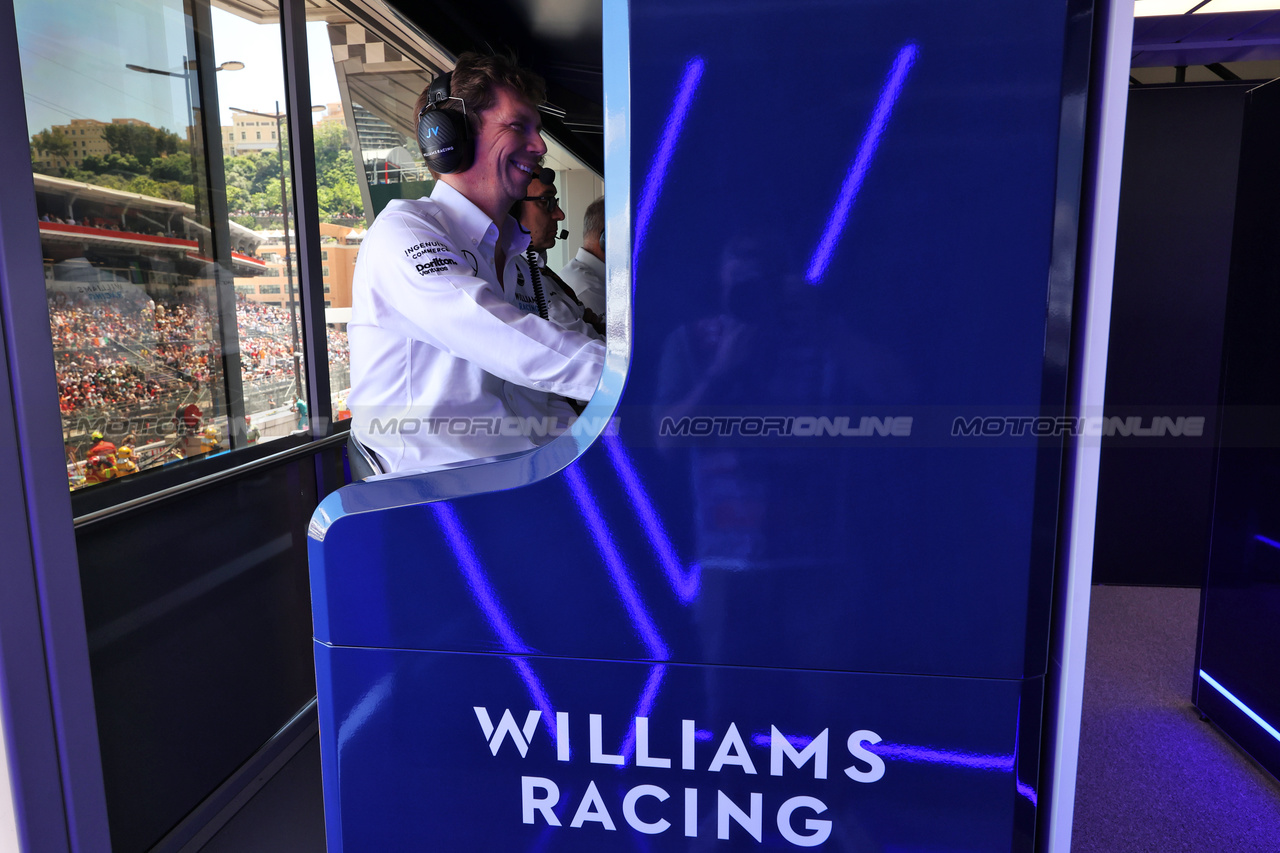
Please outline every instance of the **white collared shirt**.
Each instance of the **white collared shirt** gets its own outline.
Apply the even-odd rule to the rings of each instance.
[[[483,212],[447,183],[437,182],[430,198],[392,201],[371,226],[361,246],[353,282],[353,304],[349,327],[352,387],[348,401],[357,438],[380,456],[390,470],[410,470],[531,449],[549,439],[514,422],[515,415],[560,417],[567,409],[554,395],[587,400],[596,388],[606,355],[603,344],[537,317],[528,267],[522,255],[529,239],[509,216],[500,229]],[[522,389],[520,411],[512,410],[507,382]],[[501,277],[495,267],[495,249],[500,243],[507,257]]]
[[[559,273],[561,277],[573,290],[579,301],[586,307],[601,317],[605,317],[605,262],[589,252],[584,248],[580,248],[575,257]]]

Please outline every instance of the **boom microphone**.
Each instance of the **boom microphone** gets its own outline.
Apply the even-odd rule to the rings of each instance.
[[[561,240],[565,239],[569,236],[569,232],[566,230],[561,230],[558,235],[557,239],[561,239]]]

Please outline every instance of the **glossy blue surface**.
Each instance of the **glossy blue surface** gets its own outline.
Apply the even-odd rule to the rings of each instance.
[[[324,501],[312,522],[313,602],[330,832],[351,850],[389,849],[384,832],[458,849],[464,830],[493,850],[602,849],[601,822],[568,826],[588,784],[594,781],[628,849],[685,849],[681,773],[557,761],[551,738],[536,734],[527,759],[489,755],[473,705],[551,720],[567,711],[580,734],[592,712],[615,721],[607,751],[630,761],[639,745],[622,720],[651,715],[667,734],[692,718],[716,741],[734,720],[759,766],[772,724],[801,740],[831,727],[833,756],[857,727],[879,732],[886,775],[872,785],[834,779],[803,785],[694,772],[708,823],[698,841],[714,844],[716,785],[745,809],[751,792],[764,795],[763,846],[791,847],[773,820],[788,796],[816,796],[829,808],[835,849],[1030,849],[1062,437],[957,435],[957,419],[1061,415],[1082,134],[1064,103],[1081,103],[1089,21],[1052,2],[753,4],[636,2],[606,4],[606,45],[628,32],[629,70],[606,67],[606,140],[630,145],[629,172],[608,149],[609,370],[589,410],[596,427],[523,457],[346,488]],[[521,822],[520,775],[554,778],[569,809],[561,828]],[[672,799],[642,801],[673,824],[651,836],[622,820],[622,797],[637,784],[658,784]],[[733,850],[760,845],[735,823]],[[612,430],[572,461],[615,411]]]
[[[1030,842],[1017,830],[1036,793],[1022,778],[1035,775],[1036,723],[1020,730],[1019,717],[1037,721],[1035,698],[1022,699],[1022,683],[1011,681],[660,665],[317,646],[321,690],[330,690],[337,713],[321,719],[330,825],[329,850],[344,852],[413,849],[413,842],[429,839],[431,850],[603,850],[795,849],[778,828],[779,807],[796,796],[816,799],[785,823],[799,836],[820,836],[805,820],[830,821],[826,850],[1030,850]],[[759,839],[735,819],[728,823],[728,843],[719,839],[718,791],[750,815],[751,795],[759,795]],[[553,797],[550,812],[560,824],[535,811],[526,824],[522,783],[539,781],[531,797]],[[826,737],[803,763],[780,753],[775,769],[772,744],[775,729],[796,753]],[[637,804],[634,824],[622,808],[627,792],[651,784],[658,790]],[[691,837],[686,823],[686,790],[697,790],[696,819]],[[524,680],[532,674],[544,688],[549,704],[531,700]],[[582,811],[591,784],[601,804]],[[638,716],[648,720],[643,736],[637,737]],[[635,824],[668,825],[650,833]],[[880,767],[848,745],[879,758]],[[1039,696],[1039,679],[1024,691]]]

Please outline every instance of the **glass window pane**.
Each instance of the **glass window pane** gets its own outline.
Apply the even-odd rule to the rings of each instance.
[[[356,258],[365,229],[392,199],[428,196],[434,183],[417,146],[413,103],[434,74],[452,67],[453,59],[382,0],[334,5],[325,0],[316,0],[308,6],[308,46],[313,104],[327,105],[315,126],[316,163],[323,253],[331,387],[335,420],[350,417],[344,406],[350,387],[346,324],[350,317],[352,281]],[[556,170],[559,194],[571,235],[548,252],[548,265],[558,271],[574,257],[580,244],[581,222],[587,206],[604,192],[600,178],[566,150],[550,139],[546,165]],[[322,56],[330,57],[332,64],[321,64]]]
[[[301,351],[290,331],[290,308],[296,309],[296,292],[286,269],[283,298],[263,294],[257,284],[270,270],[260,251],[288,234],[280,210],[292,208],[289,186],[280,182],[288,154],[272,140],[237,148],[238,108],[262,114],[259,127],[275,128],[283,86],[278,13],[254,22],[211,8],[206,0],[19,0],[15,4],[48,300],[70,486],[81,488],[297,431],[297,414],[288,410],[299,401]],[[195,24],[212,14],[213,38]]]

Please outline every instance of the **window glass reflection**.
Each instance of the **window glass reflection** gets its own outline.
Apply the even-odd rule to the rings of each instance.
[[[278,12],[271,20],[249,21],[196,2],[161,0],[17,0],[15,6],[54,357],[70,486],[77,489],[297,431],[296,408],[301,400],[301,352],[289,330],[291,276],[277,276],[262,254],[283,231],[281,209],[292,205],[288,186],[281,193],[283,121],[272,101],[283,93]],[[230,38],[222,50],[222,27],[208,24],[211,11],[276,44],[275,56],[254,50],[254,38]],[[273,281],[284,302],[258,304],[257,281]],[[231,111],[228,105],[274,114],[267,118]]]

